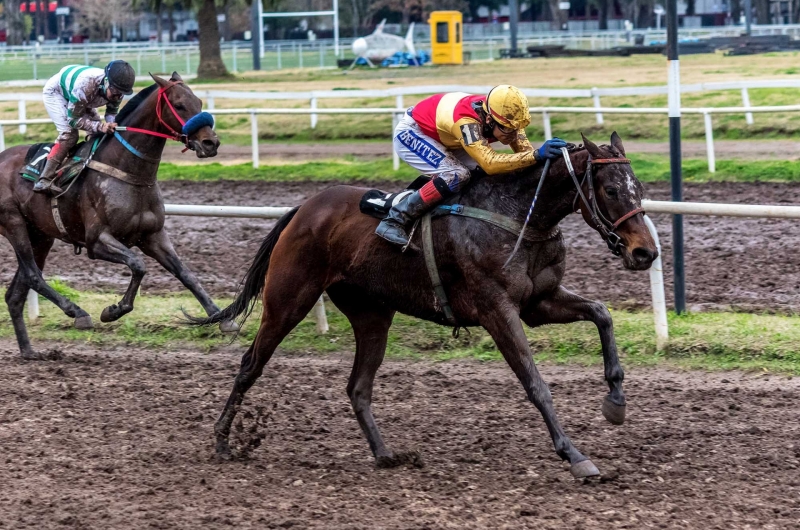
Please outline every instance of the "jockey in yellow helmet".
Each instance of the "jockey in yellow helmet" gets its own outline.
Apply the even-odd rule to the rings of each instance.
[[[531,123],[527,97],[516,86],[500,85],[493,88],[486,97],[458,92],[434,95],[422,101],[408,110],[395,129],[393,145],[400,158],[411,166],[432,179],[419,190],[406,196],[391,209],[388,215],[378,226],[376,234],[390,242],[400,245],[408,244],[407,227],[446,197],[458,191],[470,179],[470,170],[479,167],[489,175],[511,172],[560,155],[560,148],[566,146],[565,142],[557,138],[547,141],[538,149],[533,149],[523,130]],[[489,146],[495,141],[511,147],[513,154],[499,153]]]

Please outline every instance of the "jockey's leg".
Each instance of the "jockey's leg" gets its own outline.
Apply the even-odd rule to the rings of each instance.
[[[437,176],[424,185],[421,189],[407,195],[392,207],[386,218],[381,221],[376,230],[375,234],[390,242],[402,246],[408,245],[409,237],[407,231],[416,221],[440,202],[451,193],[447,183],[443,178]]]
[[[61,189],[52,183],[56,175],[56,171],[72,149],[77,143],[79,136],[77,129],[70,129],[69,131],[60,133],[47,159],[44,170],[37,180],[33,189],[37,192],[62,193]]]

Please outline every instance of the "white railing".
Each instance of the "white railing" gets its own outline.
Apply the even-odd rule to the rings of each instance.
[[[642,206],[648,213],[763,218],[800,219],[800,206],[744,205],[714,203],[678,202],[642,200]],[[165,204],[165,213],[169,215],[238,218],[278,219],[291,210],[291,207],[246,207],[211,205],[185,205]],[[650,280],[657,349],[661,351],[667,346],[669,338],[660,241],[656,228],[647,215],[645,221],[658,248],[659,256],[652,264],[650,270]],[[328,327],[322,296],[315,305],[313,312],[319,333],[327,333]],[[35,320],[39,315],[38,295],[33,291],[28,292],[28,320]]]
[[[341,115],[354,114],[363,114],[392,115],[392,133],[399,117],[408,110],[402,107],[402,96],[397,95],[398,106],[393,108],[318,108],[314,100],[310,108],[258,108],[218,109],[213,112],[217,115],[249,115],[251,120],[251,147],[253,168],[259,168],[259,140],[258,115],[311,115],[312,128],[316,126],[319,114]],[[746,114],[750,116],[754,113],[779,113],[800,111],[800,105],[785,105],[787,106],[735,107],[681,108],[682,114],[703,115],[707,151],[708,171],[712,173],[716,172],[716,161],[714,144],[712,114]],[[577,114],[625,114],[666,115],[669,109],[663,108],[572,107],[531,107],[529,111],[542,115],[545,140],[552,138],[551,115],[556,113]],[[17,125],[21,134],[26,132],[26,126],[30,124],[52,124],[49,119],[21,119],[15,120],[0,120],[0,151],[5,150],[5,126]],[[393,168],[399,170],[399,157],[393,152]],[[20,117],[25,113],[20,107]]]

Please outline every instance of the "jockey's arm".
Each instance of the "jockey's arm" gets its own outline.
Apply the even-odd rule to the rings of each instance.
[[[106,110],[104,118],[106,122],[116,122],[116,115],[118,114],[120,105],[118,102],[110,102],[106,106]]]
[[[88,103],[84,97],[68,104],[68,112],[69,124],[74,128],[78,129],[94,134],[98,132],[102,123],[99,115],[95,110],[88,107]]]
[[[509,144],[509,146],[513,151],[514,153],[518,153],[528,151],[534,151],[535,148],[533,146],[530,142],[525,133],[523,129],[517,132],[517,139]]]
[[[466,152],[487,174],[492,175],[509,172],[536,164],[535,151],[521,132],[522,140],[518,139],[512,146],[515,152],[511,154],[505,153],[499,153],[490,147],[488,141],[483,137],[480,123],[474,120],[463,118],[454,124],[452,134],[458,139]],[[524,148],[527,143],[528,148]]]

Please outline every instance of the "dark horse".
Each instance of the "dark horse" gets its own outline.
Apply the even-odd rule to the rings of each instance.
[[[556,226],[579,206],[585,219],[620,254],[626,269],[647,270],[658,252],[643,219],[641,207],[643,188],[633,173],[620,139],[614,132],[610,146],[597,146],[584,138],[585,148],[572,151],[569,158],[577,173],[586,175],[582,184],[570,175],[564,159],[552,164],[528,227],[534,233],[552,235],[523,244],[507,268],[503,268],[517,236],[482,220],[451,216],[433,220],[433,238],[438,269],[459,326],[484,326],[522,384],[530,400],[542,414],[558,455],[569,462],[574,477],[596,476],[600,472],[568,439],[557,418],[549,389],[538,372],[520,319],[531,327],[584,320],[594,322],[600,333],[607,382],[610,389],[601,409],[610,423],[622,424],[625,414],[625,398],[622,388],[623,372],[618,359],[611,316],[604,305],[573,294],[560,285],[565,271],[565,244]],[[409,455],[394,454],[385,445],[371,411],[372,383],[384,356],[388,332],[396,311],[442,324],[448,322],[436,299],[422,253],[403,254],[373,234],[377,221],[359,212],[359,202],[366,189],[338,185],[322,192],[284,216],[263,243],[246,276],[235,302],[217,315],[193,322],[210,324],[251,312],[260,293],[263,305],[262,319],[256,338],[243,357],[233,390],[215,427],[217,452],[222,458],[230,457],[229,432],[238,407],[283,338],[306,316],[324,290],[351,322],[356,340],[355,361],[347,388],[357,418],[380,468],[407,462]],[[523,221],[543,169],[537,167],[513,174],[481,178],[448,202],[477,207]]]
[[[107,171],[121,171],[116,177],[88,168],[57,202],[66,236],[60,231],[51,209],[51,197],[32,192],[32,183],[19,176],[29,146],[17,146],[0,153],[0,233],[13,245],[19,266],[5,296],[23,359],[37,359],[41,357],[32,349],[24,323],[23,308],[28,290],[32,289],[54,303],[67,315],[75,319],[74,326],[79,329],[93,328],[91,317],[77,305],[59,294],[43,281],[42,270],[55,239],[86,247],[89,257],[126,265],[131,271],[131,280],[123,299],[118,303],[105,308],[100,318],[104,322],[114,321],[133,310],[134,297],[146,272],[144,260],[130,249],[135,245],[175,276],[192,292],[209,315],[217,313],[219,309],[177,255],[164,228],[165,213],[163,199],[155,177],[167,136],[181,140],[201,158],[216,156],[220,141],[210,126],[204,126],[188,137],[181,137],[179,133],[184,122],[201,113],[202,104],[176,72],[169,81],[153,76],[156,83],[137,94],[118,115],[118,124],[146,132],[141,134],[119,133],[130,148],[117,139],[106,137],[93,159],[110,167]],[[223,329],[230,329],[232,323],[223,323]]]

